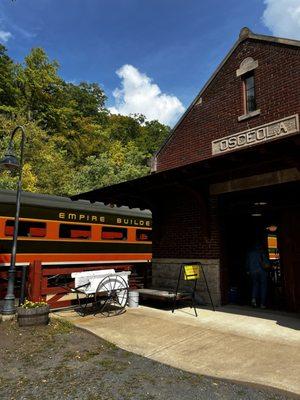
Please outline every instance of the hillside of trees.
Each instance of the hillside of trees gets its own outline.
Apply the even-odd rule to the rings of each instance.
[[[0,157],[2,158],[7,147],[11,130],[17,125],[23,125],[26,129],[27,138],[25,150],[25,160],[23,172],[23,189],[27,191],[63,195],[70,195],[142,176],[149,173],[149,160],[168,134],[170,128],[155,121],[146,121],[142,115],[129,116],[111,115],[105,106],[106,96],[102,88],[96,83],[83,82],[78,85],[64,81],[59,75],[59,63],[50,59],[42,48],[34,48],[21,64],[14,62],[9,56],[5,47],[0,44]],[[0,171],[0,189],[15,189],[17,177],[8,172]],[[16,153],[20,150],[16,140]]]

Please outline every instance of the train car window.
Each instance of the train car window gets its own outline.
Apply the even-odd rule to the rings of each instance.
[[[91,227],[89,226],[84,225],[66,224],[60,224],[59,236],[60,238],[77,239],[90,239],[91,237]]]
[[[268,242],[268,247],[269,259],[272,260],[278,260],[279,258],[279,254],[277,240],[277,235],[275,234],[268,234],[267,240]]]
[[[136,232],[136,240],[139,241],[151,241],[152,239],[152,231],[143,229],[137,229]]]
[[[45,237],[46,235],[46,223],[41,222],[27,221],[19,221],[18,236],[25,237]],[[5,235],[8,236],[13,236],[14,230],[14,220],[7,220],[5,226]]]
[[[102,230],[101,238],[104,240],[127,240],[127,229],[125,228],[104,227],[103,227]]]

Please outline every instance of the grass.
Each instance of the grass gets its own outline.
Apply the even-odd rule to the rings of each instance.
[[[50,330],[50,334],[54,335],[57,334],[67,334],[72,332],[74,328],[74,325],[70,322],[64,319],[52,318],[50,323],[49,325],[51,329]]]
[[[117,359],[114,360],[110,359],[102,359],[104,360],[97,361],[97,365],[98,365],[104,369],[106,373],[106,371],[118,373],[124,371],[129,367],[129,363],[125,363]]]
[[[107,342],[107,343],[106,347],[111,350],[117,350],[118,348],[116,345],[110,342]]]
[[[87,350],[83,351],[67,352],[64,355],[63,359],[64,361],[77,360],[81,362],[85,362],[89,360],[94,357],[98,356],[101,353],[102,349],[98,349],[100,350]]]

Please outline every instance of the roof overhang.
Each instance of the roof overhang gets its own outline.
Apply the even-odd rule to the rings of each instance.
[[[162,195],[177,187],[191,186],[199,188],[205,188],[210,184],[244,177],[293,167],[300,168],[299,154],[300,136],[298,133],[297,135],[231,152],[195,163],[188,164],[184,166],[156,173],[140,178],[109,186],[72,196],[72,200],[86,199],[92,202],[100,201],[106,204],[112,203],[118,206],[126,205],[132,208],[148,209],[152,209],[153,201],[159,202]]]

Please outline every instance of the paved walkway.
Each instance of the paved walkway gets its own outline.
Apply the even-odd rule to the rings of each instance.
[[[56,314],[69,320],[79,327],[87,330],[111,342],[124,349],[172,366],[198,374],[270,386],[292,392],[300,395],[300,318],[287,315],[235,307],[221,307],[215,312],[205,309],[199,309],[199,317],[195,318],[190,309],[177,310],[174,315],[167,311],[144,307],[140,307],[136,309],[128,309],[126,313],[120,316],[109,318],[104,318],[100,316],[87,316],[83,318],[71,311],[63,311]]]

